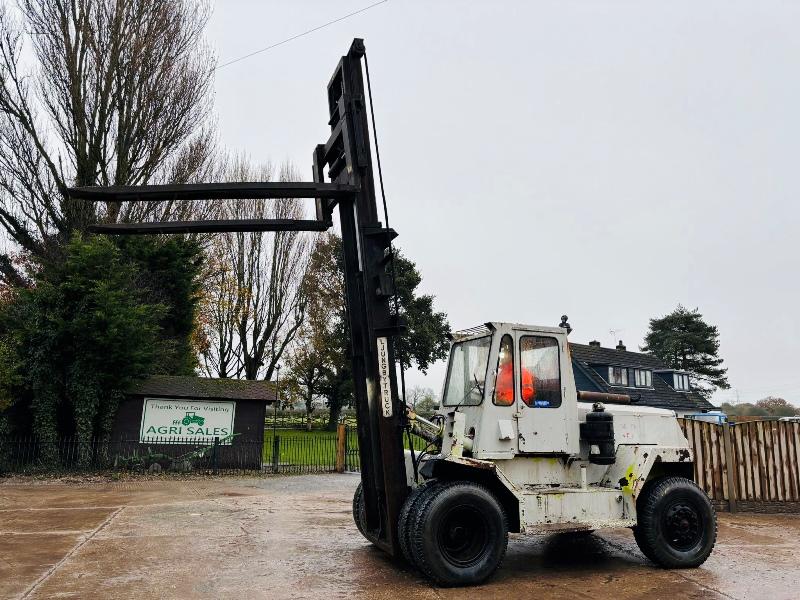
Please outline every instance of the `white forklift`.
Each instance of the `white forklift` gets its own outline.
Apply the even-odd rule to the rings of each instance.
[[[672,411],[632,405],[629,395],[576,392],[569,349],[567,317],[558,328],[492,322],[454,335],[440,409],[430,422],[409,411],[410,429],[438,448],[435,454],[406,452],[411,491],[400,514],[398,529],[403,557],[440,585],[478,584],[495,572],[505,556],[509,532],[588,532],[603,528],[632,528],[641,551],[652,561],[666,568],[696,567],[706,561],[716,540],[716,516],[709,498],[692,480],[692,453]],[[354,514],[358,524],[361,498],[358,490],[354,499]]]
[[[398,234],[390,228],[384,199],[382,215],[376,199],[371,141],[375,130],[364,40],[355,38],[347,54],[340,59],[327,86],[329,138],[313,150],[313,182],[215,183],[72,188],[65,192],[70,199],[106,203],[171,201],[303,198],[315,199],[315,219],[240,219],[95,224],[89,230],[105,235],[212,234],[219,232],[324,231],[332,227],[334,210],[339,213],[361,475],[353,503],[355,523],[367,539],[394,557],[404,557],[441,585],[479,584],[497,570],[505,554],[509,532],[545,531],[588,531],[605,527],[632,527],[644,555],[666,567],[692,567],[703,563],[715,544],[716,518],[707,496],[692,483],[692,455],[672,412],[620,404],[631,400],[621,395],[576,393],[567,340],[568,326],[549,328],[494,323],[454,336],[441,410],[432,423],[408,410],[398,387],[394,347],[405,328],[395,300],[392,241]],[[414,433],[428,440],[430,452],[404,452],[403,437]]]

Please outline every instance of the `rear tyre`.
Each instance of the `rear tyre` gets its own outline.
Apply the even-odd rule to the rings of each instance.
[[[646,558],[653,562],[657,562],[651,552],[649,547],[644,539],[642,532],[639,526],[634,526],[632,529],[635,541],[643,554],[644,554]]]
[[[634,530],[635,538],[644,555],[654,562],[666,568],[690,568],[699,566],[708,558],[715,544],[717,531],[716,513],[708,497],[694,482],[682,477],[667,477],[647,485],[638,502],[638,522]]]
[[[438,584],[444,586],[474,585],[486,580],[498,569],[505,555],[508,541],[508,529],[506,517],[500,504],[488,488],[469,482],[454,482],[438,486],[423,494],[417,504],[415,523],[407,525],[415,564],[427,576]]]

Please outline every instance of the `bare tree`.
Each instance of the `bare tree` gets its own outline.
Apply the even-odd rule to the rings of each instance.
[[[406,402],[410,404],[417,413],[427,417],[433,414],[438,405],[437,396],[431,388],[419,386],[412,386],[406,393]]]
[[[122,205],[114,203],[101,207],[70,199],[65,193],[67,186],[140,184],[170,180],[185,182],[204,175],[214,141],[209,129],[205,129],[211,104],[212,80],[215,59],[203,40],[203,32],[210,10],[205,0],[18,0],[15,9],[0,5],[0,225],[23,251],[42,257],[72,233],[97,220],[156,219],[187,209],[185,205]],[[0,269],[7,279],[19,276],[6,255],[0,257]],[[27,72],[22,57],[28,47],[36,65]]]
[[[294,339],[305,318],[307,299],[303,284],[314,239],[307,234],[283,231],[274,233],[225,233],[214,238],[209,249],[211,271],[207,281],[204,319],[207,329],[207,341],[202,357],[206,372],[211,376],[271,379],[277,363]],[[263,219],[301,219],[305,216],[302,201],[297,199],[263,200],[238,200],[221,206],[221,217],[232,219],[256,218]],[[243,157],[230,162],[227,178],[231,181],[269,181],[273,179],[273,168],[268,164],[255,168]],[[279,170],[278,177],[281,181],[299,180],[298,174],[286,164]]]
[[[210,377],[231,378],[239,378],[242,373],[242,365],[236,335],[239,290],[233,265],[229,263],[226,245],[219,235],[210,238],[206,251],[204,286],[198,313],[197,347],[201,360],[201,367]]]
[[[329,375],[329,366],[325,357],[314,341],[310,340],[307,332],[303,332],[299,339],[299,343],[295,344],[289,358],[289,372],[286,378],[286,386],[293,396],[299,396],[305,405],[307,418],[306,425],[309,432],[312,427],[311,417],[316,407],[315,403],[320,400],[323,396],[326,379]]]

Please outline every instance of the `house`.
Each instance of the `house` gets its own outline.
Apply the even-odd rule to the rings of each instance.
[[[715,409],[713,405],[693,391],[690,386],[688,373],[667,367],[660,359],[649,354],[628,351],[621,340],[615,349],[602,347],[598,341],[592,341],[588,345],[570,343],[570,348],[576,387],[578,391],[588,391],[625,394],[630,396],[634,404],[674,410],[680,416]]]

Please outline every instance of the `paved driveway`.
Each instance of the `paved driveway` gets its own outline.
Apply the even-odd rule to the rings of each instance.
[[[84,484],[66,483],[28,483],[15,479],[0,480],[0,598],[403,598],[407,600],[442,598],[531,598],[650,599],[717,598],[800,599],[800,516],[721,515],[718,547],[704,566],[695,570],[667,571],[655,568],[640,554],[628,530],[608,531],[579,541],[567,536],[513,536],[502,571],[485,586],[468,589],[435,589],[414,572],[395,565],[360,536],[351,521],[350,500],[358,479],[353,475],[315,475],[260,479],[174,480]]]

